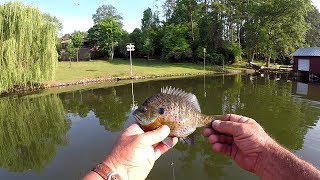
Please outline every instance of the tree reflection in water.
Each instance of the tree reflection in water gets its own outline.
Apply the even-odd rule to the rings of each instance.
[[[199,101],[203,114],[214,115],[228,113],[235,113],[251,117],[258,121],[265,129],[269,134],[286,147],[292,150],[302,149],[303,139],[309,127],[315,123],[319,114],[317,110],[306,103],[300,102],[296,102],[291,96],[291,82],[283,81],[276,81],[265,78],[255,77],[253,79],[249,76],[235,75],[231,76],[205,76],[206,83],[204,88],[204,76],[144,82],[134,84],[134,102],[132,102],[132,84],[120,86],[59,94],[66,109],[70,112],[78,114],[84,118],[90,111],[94,112],[100,123],[108,131],[114,132],[122,130],[127,121],[132,108],[132,104],[137,103],[139,106],[147,97],[160,92],[160,88],[167,86],[171,86],[183,89],[196,95]],[[177,176],[184,177],[199,172],[204,172],[206,177],[225,177],[230,174],[226,170],[227,167],[233,167],[232,162],[230,158],[211,152],[210,146],[207,142],[201,135],[201,129],[194,134],[195,140],[195,144],[190,146],[186,144],[180,143],[176,146],[173,154],[176,159],[177,171]],[[156,165],[156,169],[151,172],[150,177],[154,178],[161,174],[169,172],[162,172],[163,166],[168,166],[168,162],[160,162]]]
[[[45,167],[48,162],[54,158],[57,147],[67,145],[68,141],[67,140],[66,134],[70,127],[70,121],[66,121],[64,117],[64,111],[62,103],[58,96],[54,94],[53,95],[32,98],[24,97],[25,98],[8,97],[0,99],[0,167],[7,169],[12,172],[22,172],[28,170],[36,170],[39,172]]]
[[[92,111],[94,112],[96,117],[99,118],[100,125],[104,126],[107,131],[116,132],[122,130],[123,126],[127,119],[128,114],[126,113],[130,112],[131,102],[132,97],[131,93],[131,89],[119,87],[111,87],[109,88],[104,88],[86,91],[78,91],[70,93],[66,93],[60,94],[61,99],[63,100],[64,106],[68,112],[75,113],[82,117],[86,117],[89,112]]]

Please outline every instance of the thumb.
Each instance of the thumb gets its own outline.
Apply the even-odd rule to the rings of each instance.
[[[233,136],[237,136],[241,135],[241,134],[243,127],[243,125],[245,124],[231,121],[226,121],[214,120],[212,123],[212,128],[221,133],[228,134]]]
[[[153,145],[158,143],[162,141],[167,137],[169,136],[170,132],[170,128],[168,126],[164,125],[160,127],[159,128],[152,131],[147,132],[143,134],[142,135],[142,142],[148,145]]]

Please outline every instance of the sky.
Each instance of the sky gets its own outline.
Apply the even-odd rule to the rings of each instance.
[[[103,5],[113,5],[118,11],[122,15],[123,19],[124,29],[129,32],[132,32],[135,28],[139,28],[141,25],[141,19],[143,15],[143,11],[149,7],[153,9],[157,8],[161,13],[161,7],[164,1],[165,0],[19,0],[25,4],[33,5],[39,8],[42,12],[46,12],[57,17],[63,24],[63,30],[59,34],[73,33],[75,30],[80,31],[86,31],[93,26],[92,16],[96,11],[97,8]],[[312,0],[314,5],[320,10],[320,0]],[[0,0],[6,2],[10,0]]]
[[[132,32],[135,28],[140,27],[141,23],[141,19],[143,15],[143,11],[149,7],[152,8],[156,8],[158,5],[159,11],[164,0],[19,0],[25,4],[32,5],[38,7],[42,12],[46,12],[57,17],[63,24],[63,30],[59,34],[73,33],[75,30],[86,31],[93,26],[92,15],[96,13],[97,8],[103,5],[113,5],[123,17],[123,21],[124,29],[129,32]],[[11,0],[0,0],[1,5],[3,1],[7,2]]]

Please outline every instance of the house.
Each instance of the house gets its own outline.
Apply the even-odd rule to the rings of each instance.
[[[311,47],[309,48],[301,48],[291,54],[292,57],[293,55],[293,71],[294,75],[299,76],[308,76],[310,80],[318,80],[320,77],[320,47]]]
[[[85,38],[82,47],[79,48],[78,52],[78,56],[79,60],[90,60],[91,58],[91,47],[90,47],[88,42]],[[66,40],[62,39],[61,43],[60,60],[64,61],[69,60],[69,59],[66,54],[66,49],[68,45],[71,41],[72,40]]]

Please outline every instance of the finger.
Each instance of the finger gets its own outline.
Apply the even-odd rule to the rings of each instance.
[[[178,138],[177,137],[173,137],[172,140],[173,144],[172,142],[173,146],[171,147],[170,147],[161,142],[162,143],[160,143],[156,146],[154,147],[155,155],[156,160],[163,154],[176,145],[178,141]]]
[[[234,136],[238,136],[242,134],[243,132],[243,123],[239,123],[230,121],[224,121],[216,120],[212,122],[212,125],[213,129],[217,130],[218,132],[228,134]]]
[[[221,118],[222,121],[229,121],[242,123],[247,122],[250,118],[243,116],[235,114],[228,114]]]
[[[170,130],[170,128],[168,126],[164,125],[159,128],[152,131],[147,132],[141,135],[141,142],[147,145],[153,145],[160,142],[165,139],[165,138],[169,136]]]
[[[132,135],[143,134],[144,132],[138,124],[135,123],[131,125],[126,129],[124,130],[123,134],[130,136]]]
[[[233,138],[231,137],[226,136],[222,135],[213,135],[215,134],[211,135],[208,138],[208,142],[211,144],[218,143],[227,144],[231,145],[233,142]]]
[[[232,146],[225,144],[216,143],[212,145],[212,150],[215,152],[222,153],[226,155],[230,156],[232,151]]]
[[[214,134],[214,130],[211,128],[204,128],[203,133],[202,131],[202,135],[205,137],[208,137],[213,134]]]

